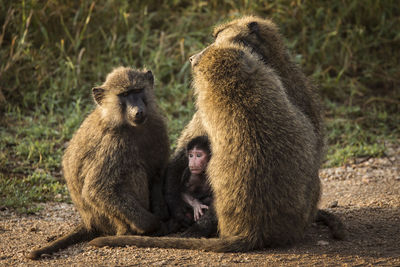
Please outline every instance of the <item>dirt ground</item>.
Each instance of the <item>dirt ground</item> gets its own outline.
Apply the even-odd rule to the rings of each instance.
[[[117,248],[93,248],[84,243],[73,246],[54,255],[37,261],[26,259],[25,255],[34,247],[46,243],[67,232],[78,223],[79,218],[73,206],[65,203],[45,203],[42,211],[37,214],[28,216],[18,216],[13,211],[5,209],[0,212],[0,266],[7,266],[46,266],[79,266],[83,265],[96,266],[136,266],[157,265],[198,266],[304,266],[400,266],[400,148],[396,147],[388,150],[387,157],[379,159],[358,159],[352,164],[336,168],[323,169],[320,174],[323,186],[323,193],[319,207],[332,211],[343,219],[349,231],[349,238],[345,241],[337,241],[332,239],[326,226],[313,224],[302,242],[291,247],[268,249],[246,253],[218,253],[171,249],[137,248],[133,247]]]

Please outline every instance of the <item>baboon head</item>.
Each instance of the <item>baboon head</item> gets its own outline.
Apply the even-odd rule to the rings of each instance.
[[[114,124],[126,124],[134,127],[146,122],[147,111],[154,102],[153,90],[154,78],[151,71],[139,71],[124,67],[120,67],[115,69],[108,75],[104,84],[99,87],[94,87],[92,90],[94,100],[102,110],[103,118]]]
[[[284,56],[285,51],[281,36],[276,25],[270,20],[252,16],[248,16],[217,26],[214,30],[213,35],[215,39],[215,44],[224,43],[233,43],[249,47],[253,52],[258,54],[265,63],[274,65],[278,64],[276,59],[282,60]]]
[[[277,26],[270,20],[261,18],[254,16],[246,16],[215,27],[213,34],[215,40],[210,46],[238,45],[244,47],[252,53],[256,54],[264,63],[279,69],[280,65],[287,61],[287,53]],[[208,47],[202,51],[194,55],[189,60],[194,67],[204,51],[208,49]]]

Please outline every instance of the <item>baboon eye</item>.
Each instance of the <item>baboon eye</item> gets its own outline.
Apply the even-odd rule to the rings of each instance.
[[[123,97],[127,97],[131,94],[138,94],[143,92],[144,90],[144,88],[140,88],[138,89],[133,89],[123,92],[119,94],[118,95],[118,96]]]
[[[154,77],[151,71],[149,70],[146,74],[147,80],[148,78],[150,82],[153,83],[154,81]]]
[[[257,32],[259,31],[259,27],[257,22],[252,22],[248,24],[248,27],[249,29],[252,33]]]
[[[249,47],[251,47],[249,43],[244,39],[240,39],[239,42],[242,42],[243,45]]]

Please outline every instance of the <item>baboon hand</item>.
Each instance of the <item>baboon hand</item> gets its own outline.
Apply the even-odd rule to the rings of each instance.
[[[204,215],[203,209],[208,209],[208,206],[200,203],[199,201],[198,203],[194,204],[193,210],[194,212],[194,220],[197,221],[201,218],[200,217]]]

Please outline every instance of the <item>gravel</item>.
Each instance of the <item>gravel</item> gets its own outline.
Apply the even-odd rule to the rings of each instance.
[[[73,205],[64,203],[43,203],[43,209],[35,215],[19,215],[12,210],[4,209],[0,210],[0,266],[83,266],[145,266],[149,265],[164,266],[275,266],[349,265],[353,266],[371,265],[400,266],[400,147],[393,147],[386,158],[356,159],[354,163],[336,168],[323,169],[320,173],[323,189],[320,207],[335,213],[343,220],[349,231],[349,237],[345,242],[332,239],[326,226],[317,224],[311,226],[303,241],[290,247],[268,249],[246,253],[219,253],[185,250],[129,247],[119,248],[93,248],[84,243],[78,244],[37,261],[30,260],[24,257],[30,251],[66,233],[79,223],[79,217]]]

